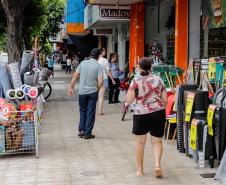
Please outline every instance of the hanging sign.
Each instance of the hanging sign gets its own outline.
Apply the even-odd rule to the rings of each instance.
[[[191,117],[193,106],[194,101],[195,97],[195,93],[188,93],[186,104],[186,108],[185,111],[186,109],[185,114],[185,122],[190,122],[191,118]]]
[[[190,137],[190,145],[189,143],[190,147],[191,148],[195,151],[196,151],[197,143],[197,127],[198,121],[195,119],[193,119],[191,124]]]
[[[128,8],[124,8],[126,9],[111,7],[113,8],[109,7],[101,7],[101,19],[128,19],[129,21],[130,17],[130,9]]]
[[[209,106],[207,116],[208,127],[208,131],[209,135],[213,136],[213,120],[214,114],[216,107],[217,106],[212,104],[210,105]]]
[[[107,29],[103,28],[97,28],[93,30],[93,34],[96,35],[112,35],[113,33],[113,29],[109,29],[105,28]]]

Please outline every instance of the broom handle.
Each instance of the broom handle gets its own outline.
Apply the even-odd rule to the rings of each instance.
[[[171,89],[172,89],[172,87],[170,81],[168,77],[167,72],[165,72],[165,75],[167,79],[167,81]]]
[[[181,85],[181,81],[178,73],[176,72],[177,77],[179,82],[179,85]]]
[[[206,73],[205,74],[205,75],[207,82],[208,85],[212,94],[214,94],[214,92],[209,80]]]
[[[169,78],[173,89],[174,85],[173,82],[172,77],[173,76],[169,75]]]

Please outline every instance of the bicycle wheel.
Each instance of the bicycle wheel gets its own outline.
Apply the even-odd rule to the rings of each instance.
[[[46,101],[50,96],[52,92],[52,88],[50,84],[47,82],[44,86],[42,93],[43,96]]]

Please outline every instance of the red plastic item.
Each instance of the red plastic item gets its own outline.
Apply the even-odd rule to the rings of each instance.
[[[170,115],[171,113],[172,115],[172,110],[174,105],[175,97],[175,95],[173,94],[169,96],[168,97],[168,102],[166,108],[166,117]]]

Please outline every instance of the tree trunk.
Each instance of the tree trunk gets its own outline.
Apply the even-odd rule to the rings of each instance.
[[[32,49],[31,42],[30,34],[28,33],[27,32],[25,36],[24,34],[24,41],[25,49],[27,50],[31,50]]]
[[[7,17],[7,50],[9,58],[9,63],[12,63],[20,60],[22,55],[22,35],[23,21],[24,9],[29,0],[18,0],[14,1],[10,0],[2,0],[3,7]]]

